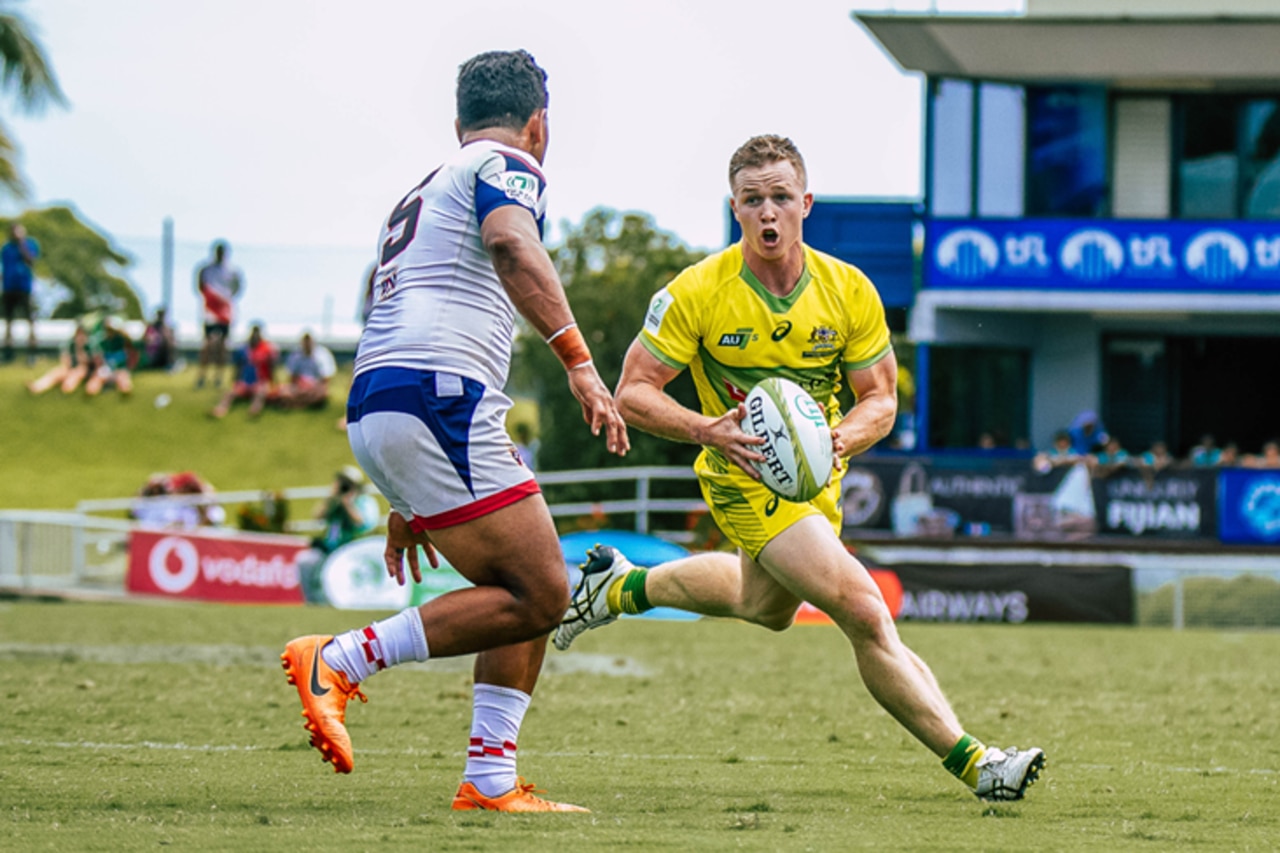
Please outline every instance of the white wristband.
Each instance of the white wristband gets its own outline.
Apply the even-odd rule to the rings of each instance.
[[[577,322],[573,322],[556,331],[546,338],[545,339],[545,343],[549,344],[557,338],[572,329],[577,327]]]

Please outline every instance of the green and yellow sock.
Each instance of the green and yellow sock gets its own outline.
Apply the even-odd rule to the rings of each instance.
[[[621,578],[614,582],[606,592],[606,601],[611,614],[638,614],[650,610],[654,606],[649,603],[645,590],[647,569],[636,568],[629,571]]]
[[[967,784],[971,788],[976,788],[978,783],[978,764],[985,752],[986,748],[984,744],[965,733],[942,761],[944,768],[953,775]]]

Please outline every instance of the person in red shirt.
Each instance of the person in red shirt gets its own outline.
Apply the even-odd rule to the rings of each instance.
[[[237,371],[235,382],[209,414],[218,420],[226,416],[236,401],[249,401],[248,415],[252,418],[259,415],[274,390],[274,372],[279,359],[276,347],[264,338],[262,324],[256,323],[251,327],[248,343],[233,354],[233,365]]]

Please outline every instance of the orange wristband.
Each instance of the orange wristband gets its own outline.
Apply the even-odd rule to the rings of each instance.
[[[572,370],[586,366],[592,363],[591,354],[581,333],[576,323],[572,323],[557,331],[545,340],[561,361],[567,370]]]

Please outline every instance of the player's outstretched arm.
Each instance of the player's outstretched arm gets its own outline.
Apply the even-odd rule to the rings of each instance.
[[[895,355],[891,350],[884,358],[869,367],[848,372],[849,385],[855,396],[856,404],[832,431],[833,447],[837,460],[864,452],[889,434],[892,429],[897,413],[897,364]]]
[[[614,400],[595,368],[585,341],[578,330],[556,270],[542,242],[532,215],[527,209],[514,205],[507,205],[489,213],[481,227],[481,236],[500,280],[516,308],[552,347],[564,364],[572,393],[581,405],[584,419],[596,436],[604,429],[608,451],[624,457],[630,447],[625,422],[617,410]]]
[[[759,474],[750,463],[765,459],[754,447],[765,440],[745,434],[739,426],[746,410],[740,405],[716,419],[686,408],[665,392],[665,386],[681,372],[657,360],[637,339],[629,348],[615,395],[621,412],[628,424],[649,433],[671,440],[714,447],[754,478],[759,480]]]

